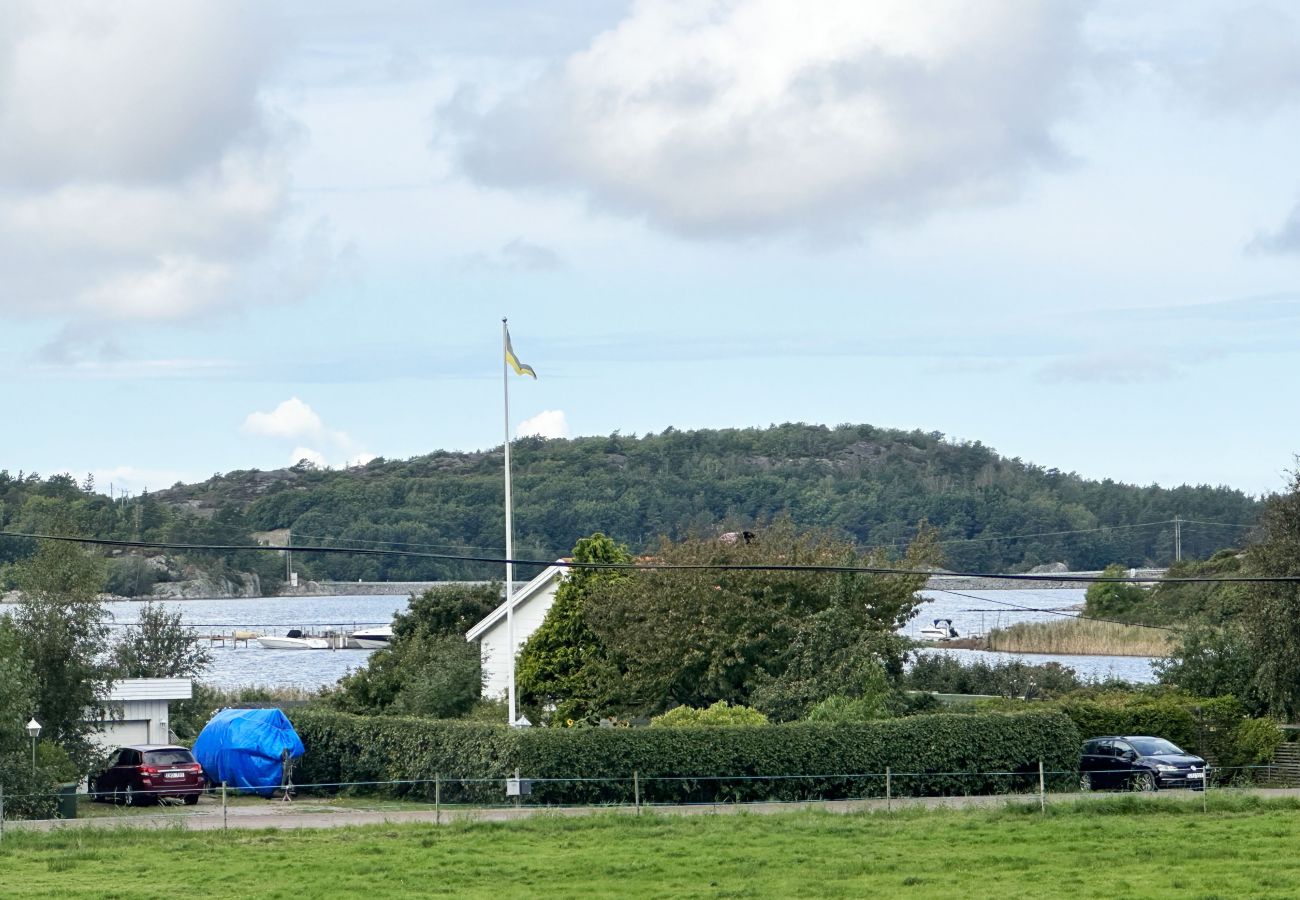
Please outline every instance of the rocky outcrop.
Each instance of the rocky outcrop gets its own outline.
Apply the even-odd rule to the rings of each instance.
[[[254,573],[241,573],[237,580],[222,576],[203,575],[196,578],[155,584],[152,597],[164,599],[191,599],[261,597],[262,593],[259,576]]]

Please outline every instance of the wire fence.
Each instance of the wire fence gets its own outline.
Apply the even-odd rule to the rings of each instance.
[[[1041,765],[1029,771],[901,772],[741,775],[646,775],[634,770],[623,776],[545,778],[439,775],[434,778],[295,784],[269,791],[249,791],[222,784],[184,793],[170,787],[123,790],[93,796],[67,787],[55,792],[0,792],[0,839],[5,819],[93,818],[119,824],[198,826],[207,828],[264,827],[275,817],[306,813],[346,817],[347,813],[401,813],[438,823],[465,818],[489,818],[509,810],[522,812],[567,809],[643,811],[686,807],[832,804],[888,811],[917,803],[943,805],[1019,799],[1047,808],[1049,800],[1118,792],[1196,791],[1203,799],[1212,791],[1289,785],[1273,765],[1206,768],[1198,772],[1119,769],[1109,770],[1047,769]]]

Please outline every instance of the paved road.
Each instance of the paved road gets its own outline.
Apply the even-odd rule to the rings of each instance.
[[[634,807],[552,807],[427,809],[405,810],[397,809],[363,810],[335,806],[312,800],[299,800],[292,803],[269,801],[264,805],[229,806],[224,817],[218,801],[206,797],[197,808],[164,809],[155,814],[135,814],[64,820],[11,821],[4,824],[4,829],[44,831],[73,828],[152,827],[190,830],[331,828],[362,825],[404,823],[448,824],[471,821],[508,821],[539,816],[578,816],[596,814],[637,814]],[[1039,797],[1035,794],[932,798],[919,798],[732,804],[644,807],[651,812],[666,815],[770,814],[800,810],[814,810],[834,813],[877,812],[915,808],[995,808],[1012,802],[1033,804]],[[1233,794],[1247,794],[1267,798],[1300,798],[1300,789],[1231,789]],[[1115,795],[1103,793],[1091,794],[1064,793],[1045,795],[1046,804],[1090,801]],[[1190,792],[1176,791],[1152,795],[1157,799],[1188,799]]]

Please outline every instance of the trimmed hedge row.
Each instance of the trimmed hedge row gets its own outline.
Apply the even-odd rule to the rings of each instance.
[[[637,772],[643,800],[657,803],[822,799],[883,795],[885,768],[894,771],[893,788],[897,794],[971,794],[1036,789],[1039,760],[1047,770],[1075,770],[1081,740],[1070,718],[1056,712],[924,715],[862,724],[799,723],[741,728],[525,729],[406,718],[362,717],[321,710],[292,710],[289,714],[308,751],[295,776],[300,783],[335,783],[468,778],[491,778],[493,783],[444,783],[443,799],[462,802],[500,802],[504,791],[499,780],[516,771],[533,781],[533,802],[557,804],[627,803],[633,799],[632,773]],[[433,796],[431,783],[383,787],[396,794]],[[1070,783],[1070,776],[1056,776],[1054,784]]]
[[[381,782],[415,781],[428,783],[383,785],[379,790],[398,796],[416,796],[433,800],[435,776],[502,779],[513,772],[518,760],[518,732],[504,726],[409,717],[379,717],[359,716],[322,709],[298,708],[286,712],[308,751],[295,767],[294,779],[298,784],[353,785]],[[484,784],[445,784],[442,797],[449,802],[489,802],[500,799],[502,791],[500,781]]]
[[[1152,735],[1170,740],[1185,750],[1206,757],[1212,765],[1229,767],[1253,765],[1267,759],[1282,736],[1270,720],[1249,720],[1244,706],[1234,697],[1198,698],[1174,694],[1149,697],[1118,693],[1101,695],[1087,699],[1067,699],[1055,705],[1073,721],[1084,739],[1105,735]]]

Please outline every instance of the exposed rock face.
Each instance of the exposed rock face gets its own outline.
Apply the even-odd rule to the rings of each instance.
[[[203,576],[186,580],[162,583],[155,585],[152,596],[158,598],[173,599],[229,598],[252,597],[261,597],[262,593],[259,577],[254,573],[242,573],[237,581],[224,577]]]
[[[1029,570],[1029,574],[1058,573],[1070,572],[1069,566],[1064,562],[1058,561],[1033,567]]]

